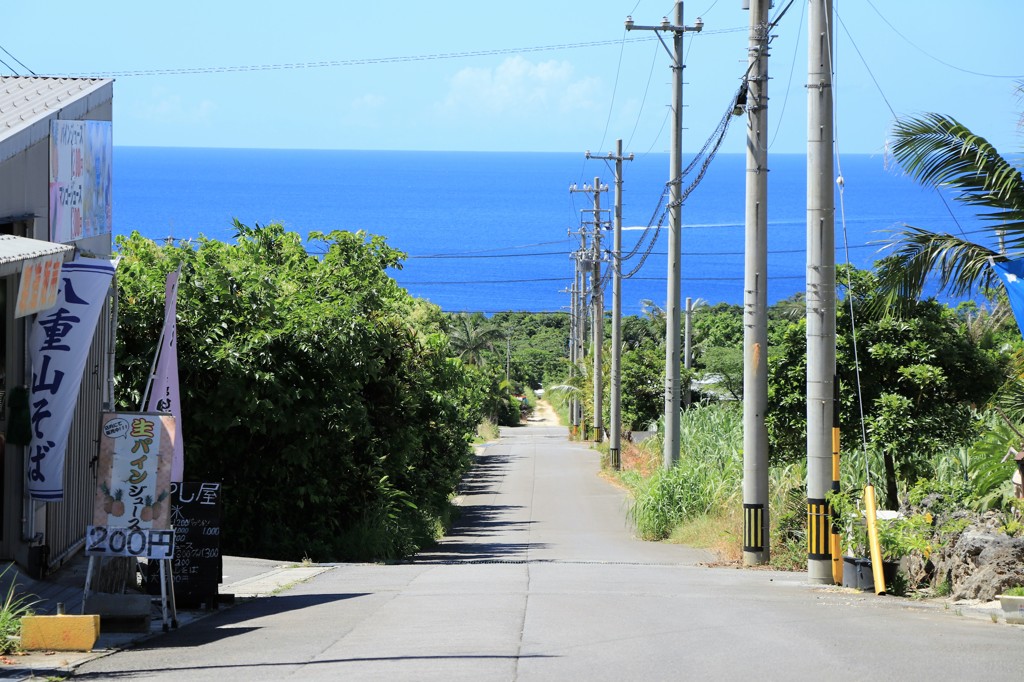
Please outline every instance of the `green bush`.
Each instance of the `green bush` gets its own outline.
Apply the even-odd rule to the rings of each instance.
[[[277,225],[248,227],[236,222],[237,244],[201,239],[195,245],[158,246],[136,234],[119,238],[119,317],[117,383],[120,409],[136,409],[148,373],[162,319],[165,274],[182,266],[178,301],[178,355],[187,479],[224,483],[224,552],[273,557],[310,556],[320,560],[400,558],[429,540],[470,458],[468,445],[486,400],[460,361],[453,359],[438,308],[412,298],[387,275],[386,269],[400,266],[402,255],[377,237],[343,231],[309,236],[317,255],[308,254],[299,237]]]

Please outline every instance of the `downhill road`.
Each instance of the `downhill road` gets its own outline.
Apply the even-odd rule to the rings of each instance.
[[[343,564],[277,596],[243,603],[129,650],[84,664],[75,675],[82,679],[255,680],[615,680],[756,679],[811,680],[1019,679],[1024,629],[911,604],[904,600],[807,585],[805,574],[704,567],[708,555],[686,547],[638,541],[632,537],[624,494],[598,476],[598,455],[584,445],[568,442],[563,427],[535,425],[503,430],[501,440],[484,448],[463,487],[463,514],[450,535],[436,547],[401,565]]]

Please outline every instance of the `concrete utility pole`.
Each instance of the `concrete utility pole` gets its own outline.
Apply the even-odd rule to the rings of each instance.
[[[806,312],[807,328],[807,441],[808,549],[808,579],[810,583],[827,584],[833,582],[828,532],[830,524],[826,495],[831,486],[832,444],[831,440],[834,405],[833,389],[836,355],[835,301],[834,200],[833,175],[832,0],[810,0],[808,30],[807,252]]]
[[[683,26],[683,4],[681,0],[677,0],[675,7],[674,25],[665,17],[659,26],[636,26],[631,17],[627,17],[625,27],[627,31],[638,30],[653,31],[668,52],[672,61],[673,83],[673,121],[671,134],[668,272],[666,319],[665,437],[664,442],[663,465],[666,470],[672,468],[678,460],[680,449],[680,351],[681,331],[680,318],[681,202],[682,151],[681,144],[682,122],[682,107],[683,33],[688,32],[700,32],[704,26],[702,20],[698,17],[693,27]],[[661,35],[662,31],[673,35],[673,49],[669,51]]]
[[[683,365],[688,373],[692,366],[692,315],[693,309],[692,298],[688,297],[685,300],[684,337],[684,346]],[[691,400],[691,393],[689,379],[687,381],[687,389],[682,396],[682,402],[685,407],[689,407]]]
[[[620,447],[621,434],[621,261],[622,199],[622,161],[634,159],[633,153],[625,158],[622,153],[622,139],[617,139],[616,144],[616,152],[596,158],[587,151],[586,158],[592,158],[615,161],[615,189],[613,221],[613,245],[611,263],[613,277],[612,300],[612,327],[611,350],[610,390],[610,444],[609,451],[611,467],[615,470],[621,469]]]
[[[584,356],[583,351],[583,331],[585,324],[582,313],[586,292],[585,276],[581,266],[586,254],[586,230],[582,225],[579,231],[580,245],[578,249],[571,254],[574,266],[573,282],[571,287],[569,352],[571,365],[570,370],[571,376],[575,377],[579,371],[579,363]],[[570,399],[569,408],[571,425],[576,428],[580,427],[582,418],[582,404],[578,396],[574,393]],[[574,191],[576,185],[570,186],[570,192]]]
[[[591,274],[591,316],[593,367],[593,441],[599,443],[603,441],[603,371],[602,360],[604,329],[603,289],[601,283],[601,232],[603,221],[601,220],[600,193],[608,191],[608,185],[600,185],[600,179],[595,177],[593,186],[585,185],[579,190],[574,184],[569,191],[593,194],[593,209],[582,209],[584,213],[593,212],[593,231],[591,237],[591,250],[584,257]]]
[[[767,429],[765,423],[767,404],[767,192],[768,171],[767,160],[768,52],[769,31],[768,14],[771,0],[750,0],[749,68],[744,83],[748,124],[746,166],[744,323],[744,379],[743,386],[744,422],[744,463],[743,496],[744,522],[743,563],[748,566],[766,564],[769,559],[769,483]]]
[[[569,341],[570,377],[574,377],[576,372],[576,345],[577,321],[576,317],[577,309],[577,298],[578,292],[577,288],[578,278],[578,262],[575,252],[572,256],[574,268],[573,280],[569,291],[570,297],[569,322],[570,322]],[[573,394],[569,401],[569,417],[571,426],[574,427],[578,426],[576,411],[576,398]]]

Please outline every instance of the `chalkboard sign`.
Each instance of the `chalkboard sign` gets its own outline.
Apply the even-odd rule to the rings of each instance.
[[[172,562],[176,601],[179,606],[187,607],[204,603],[210,607],[217,606],[218,585],[222,582],[223,567],[220,549],[221,487],[219,483],[184,482],[171,484],[170,522],[174,533],[174,556]],[[154,587],[159,591],[158,565],[152,561],[150,568],[149,577],[150,593]]]

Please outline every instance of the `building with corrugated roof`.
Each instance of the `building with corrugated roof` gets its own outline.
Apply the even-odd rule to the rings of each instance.
[[[44,261],[54,266],[78,253],[107,258],[112,252],[110,187],[112,174],[111,143],[113,83],[111,79],[0,76],[0,325],[4,340],[0,362],[0,432],[4,437],[4,458],[0,470],[0,560],[14,560],[36,575],[59,565],[82,549],[87,525],[91,524],[96,482],[96,461],[101,411],[113,402],[113,367],[112,286],[93,339],[73,417],[65,458],[63,499],[57,503],[30,499],[26,489],[30,450],[16,434],[25,423],[24,395],[32,381],[27,338],[34,314],[25,314],[26,286],[57,286],[51,281],[31,279]],[[103,144],[91,144],[59,131],[96,131]],[[58,180],[69,173],[74,176],[73,184]]]

